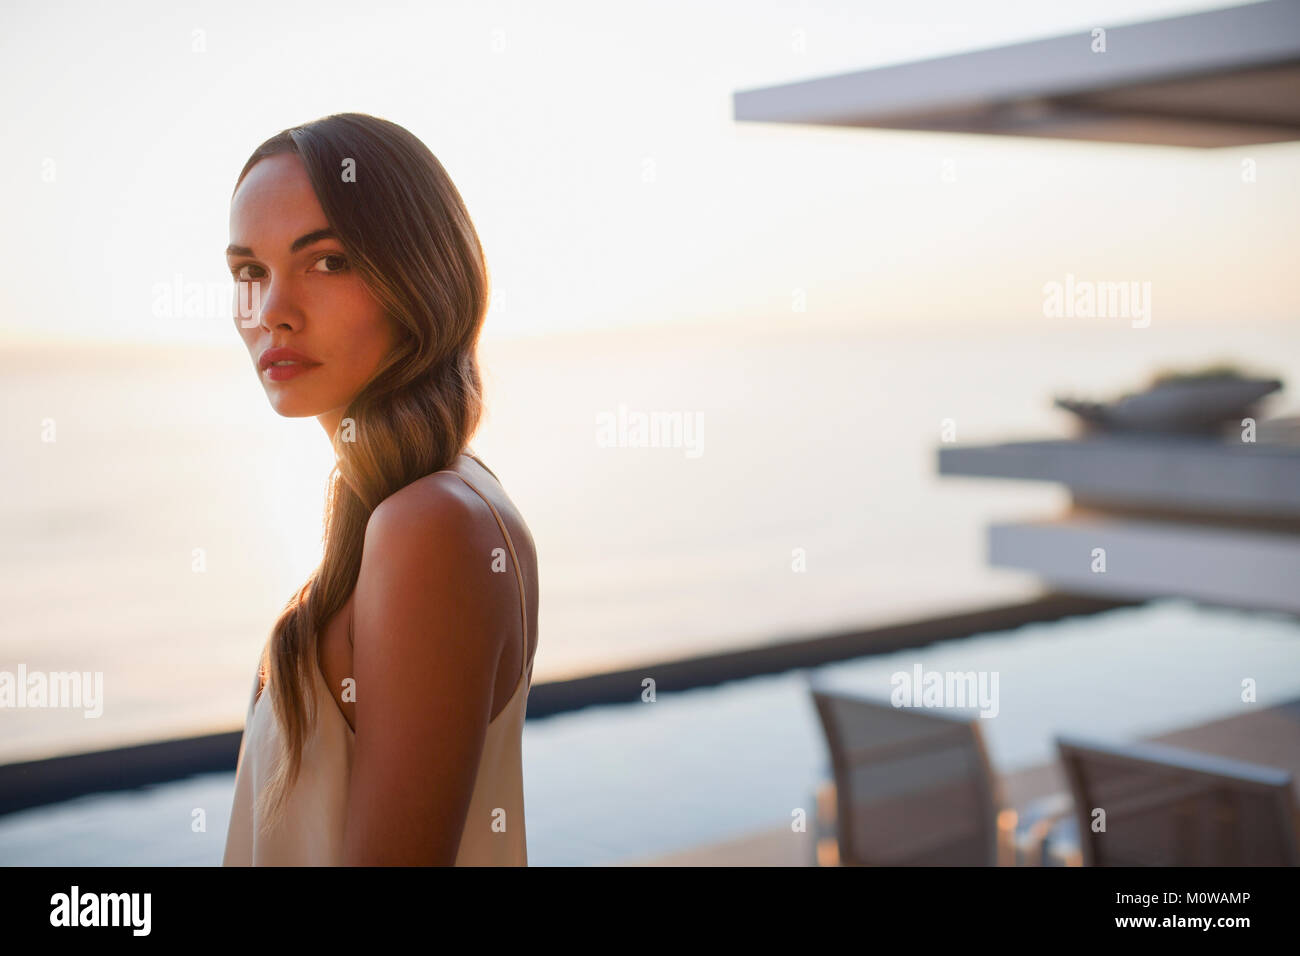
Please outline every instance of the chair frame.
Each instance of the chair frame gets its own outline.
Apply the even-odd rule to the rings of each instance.
[[[1100,835],[1091,830],[1090,807],[1097,805],[1090,795],[1089,780],[1081,767],[1081,758],[1121,765],[1166,768],[1188,774],[1192,779],[1267,798],[1275,810],[1284,841],[1284,855],[1289,866],[1300,865],[1300,842],[1297,838],[1300,814],[1296,805],[1293,777],[1289,772],[1268,766],[1225,758],[1170,746],[1143,742],[1117,744],[1058,734],[1056,741],[1060,759],[1071,788],[1084,866],[1098,866],[1097,843]]]
[[[831,715],[830,702],[836,699],[849,701],[896,714],[902,711],[918,721],[930,721],[939,731],[938,737],[950,736],[956,742],[971,745],[976,755],[978,769],[975,775],[980,817],[984,822],[980,830],[985,842],[988,865],[997,865],[999,857],[999,832],[996,818],[1003,807],[1001,784],[992,766],[977,720],[931,709],[898,708],[866,695],[831,687],[819,680],[808,680],[808,686],[822,725],[830,755],[836,790],[836,833],[841,865],[874,865],[855,859],[849,850],[853,845],[854,827],[851,794],[847,785],[852,767],[859,765],[863,754],[890,752],[900,745],[886,745],[866,751],[860,749],[850,752],[843,739],[837,722]]]

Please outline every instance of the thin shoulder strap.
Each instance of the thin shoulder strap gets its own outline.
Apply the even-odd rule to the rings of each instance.
[[[522,657],[523,669],[520,676],[521,680],[530,667],[528,648],[528,622],[526,608],[526,593],[522,574],[512,540],[505,524],[492,502],[471,482],[458,472],[445,469],[443,471],[457,476],[469,486],[488,506],[495,518],[503,534],[509,551],[519,587],[523,641]]]
[[[472,459],[486,471],[495,479],[499,482],[500,480],[495,474],[476,454],[469,450],[467,450],[463,453]]]

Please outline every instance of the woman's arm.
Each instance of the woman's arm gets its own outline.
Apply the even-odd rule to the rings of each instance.
[[[468,489],[453,488],[454,476],[429,476],[381,502],[368,523],[354,602],[353,670],[356,681],[356,733],[343,852],[348,865],[454,865],[469,807],[490,715],[500,654],[516,604],[500,599],[502,575],[493,575],[490,563],[499,533],[489,510]]]

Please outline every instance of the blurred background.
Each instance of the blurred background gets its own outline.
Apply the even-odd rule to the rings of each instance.
[[[279,419],[269,407],[232,321],[224,250],[233,182],[252,148],[278,130],[337,111],[369,112],[405,125],[433,149],[460,189],[483,241],[495,291],[482,345],[488,415],[474,443],[531,525],[541,566],[540,641],[524,748],[530,863],[638,862],[691,851],[726,860],[816,862],[812,836],[789,826],[835,775],[824,725],[802,680],[813,668],[851,691],[888,699],[891,674],[915,666],[1002,674],[1000,715],[980,722],[995,775],[1039,773],[1024,800],[1066,792],[1052,735],[1075,731],[1115,741],[1146,740],[1300,699],[1300,625],[1287,602],[1187,585],[1185,573],[1092,588],[990,548],[990,525],[1051,518],[1085,503],[1067,480],[1003,481],[979,466],[938,467],[941,447],[1096,438],[1055,397],[1106,401],[1143,390],[1158,373],[1222,366],[1281,384],[1250,410],[1262,424],[1298,414],[1300,143],[1268,141],[1215,148],[752,121],[736,117],[737,92],[950,55],[1223,8],[1220,2],[964,3],[667,3],[637,12],[591,3],[297,4],[6,4],[0,48],[6,148],[0,151],[0,385],[4,464],[0,500],[0,670],[103,672],[104,713],[0,707],[1,863],[220,863],[234,767],[95,794],[28,786],[53,759],[167,741],[238,740],[256,659],[278,612],[318,562],[329,445],[315,421]],[[1136,283],[1148,291],[1146,318],[1049,314],[1047,288],[1070,281]],[[607,446],[597,424],[621,411],[679,414],[696,427],[693,447]],[[1294,562],[1294,450],[1272,430],[1276,493],[1249,523]],[[1064,597],[1081,599],[1037,615],[1014,611],[907,638],[908,625]],[[707,656],[710,666],[666,672],[653,706],[612,680]],[[779,648],[780,667],[733,654]],[[1280,723],[1270,739],[1292,749],[1300,731]],[[833,650],[801,651],[829,635],[849,635]],[[1241,680],[1265,678],[1246,704]],[[1249,760],[1231,738],[1218,752]]]

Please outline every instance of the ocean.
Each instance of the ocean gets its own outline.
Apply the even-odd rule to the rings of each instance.
[[[1038,592],[1033,577],[985,566],[984,528],[993,520],[1051,514],[1069,501],[1061,487],[938,477],[935,465],[945,421],[959,443],[1068,435],[1073,423],[1050,403],[1054,394],[1107,397],[1141,387],[1156,369],[1234,361],[1292,384],[1300,382],[1300,333],[1294,325],[1230,320],[1212,324],[1074,319],[979,324],[815,326],[792,317],[751,323],[679,324],[484,342],[482,353],[488,413],[472,448],[493,468],[528,522],[538,548],[541,589],[535,682],[1023,599]],[[282,420],[270,409],[241,344],[227,348],[9,344],[0,349],[3,449],[0,507],[0,670],[103,673],[103,714],[89,718],[77,709],[0,708],[0,763],[240,728],[256,659],[273,620],[318,560],[330,447],[315,420]],[[661,424],[659,447],[641,445],[645,423]],[[1297,413],[1292,391],[1273,402],[1274,412]]]

